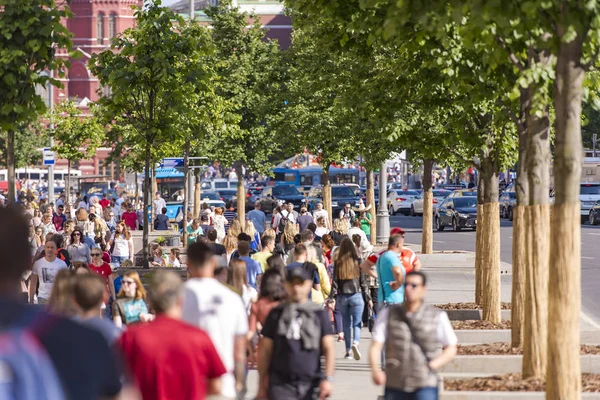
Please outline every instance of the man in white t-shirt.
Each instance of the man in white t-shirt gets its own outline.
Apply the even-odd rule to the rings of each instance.
[[[235,399],[244,388],[246,360],[246,337],[248,330],[248,318],[241,296],[214,279],[214,271],[217,266],[217,262],[211,249],[205,244],[201,242],[196,242],[187,247],[187,263],[190,279],[186,282],[183,309],[183,320],[207,332],[219,354],[227,372],[222,378],[221,396],[226,399]]]
[[[427,282],[426,275],[418,271],[412,271],[405,276],[405,303],[387,306],[380,311],[372,335],[372,343],[369,354],[373,382],[377,385],[385,385],[385,398],[404,398],[411,395],[412,398],[438,398],[438,371],[455,357],[457,350],[457,339],[447,315],[444,311],[423,303],[423,298],[427,291]],[[398,360],[393,363],[386,363],[385,373],[381,367],[381,355],[385,346],[387,359]]]
[[[331,223],[327,210],[323,209],[323,204],[322,202],[318,202],[316,206],[316,210],[313,211],[313,217],[314,221],[317,221],[319,217],[323,217],[325,221],[325,225],[330,231],[332,228]]]
[[[61,260],[56,258],[57,247],[55,242],[51,240],[47,240],[44,247],[45,256],[34,263],[29,288],[29,299],[30,303],[34,302],[37,284],[39,280],[38,300],[38,304],[46,304],[50,296],[55,276],[62,269],[66,269],[67,265]]]
[[[161,193],[157,191],[155,194],[155,199],[153,200],[152,217],[153,222],[156,217],[156,216],[160,214],[162,209],[166,208],[166,204],[165,200],[161,197]]]

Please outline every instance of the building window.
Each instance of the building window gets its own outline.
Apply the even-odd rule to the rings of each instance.
[[[97,17],[97,43],[100,45],[104,44],[104,14],[100,13],[99,13]]]
[[[116,35],[116,15],[113,13],[111,13],[109,17],[108,24],[108,37],[110,38],[114,38]]]

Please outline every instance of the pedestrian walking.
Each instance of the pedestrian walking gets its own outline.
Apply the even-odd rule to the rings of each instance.
[[[76,315],[77,311],[76,307],[73,301],[73,290],[75,274],[74,270],[65,269],[61,269],[54,278],[51,292],[48,300],[47,307],[48,311],[56,315],[60,315],[66,317],[72,317]]]
[[[148,311],[147,303],[145,302],[147,294],[136,271],[126,271],[123,276],[121,282],[122,285],[117,295],[117,299],[113,304],[112,310],[113,314],[113,319],[116,326],[120,328],[124,325],[128,326],[136,323],[149,321],[154,317]]]
[[[342,315],[344,337],[346,348],[345,358],[359,360],[361,359],[361,354],[359,348],[362,324],[362,317],[365,304],[363,295],[368,291],[366,281],[360,271],[358,258],[355,247],[351,240],[346,238],[342,242],[335,255],[333,274],[333,292]]]
[[[319,218],[323,218],[324,222],[323,226],[327,228],[329,231],[331,228],[331,220],[327,211],[323,207],[323,203],[319,201],[316,206],[316,208],[313,212],[313,218],[318,222]],[[321,236],[322,238],[322,235],[318,235]]]
[[[230,222],[223,216],[223,210],[220,206],[215,209],[215,214],[213,220],[213,225],[217,233],[217,242],[221,244],[226,235],[225,228]]]
[[[348,238],[347,234],[350,227],[349,222],[344,219],[335,219],[333,222],[333,229],[330,233],[331,237],[337,246],[339,246],[341,242],[344,238]]]
[[[121,263],[126,260],[130,260],[134,263],[134,243],[128,228],[125,222],[122,221],[117,223],[115,231],[107,246],[111,252],[111,262],[121,266]]]
[[[221,385],[221,377],[227,372],[214,346],[206,332],[181,321],[183,285],[179,276],[171,271],[159,271],[151,280],[149,290],[149,301],[157,316],[152,323],[130,327],[118,340],[118,345],[122,350],[126,364],[129,368],[144,400],[180,399],[185,400],[204,399],[207,394],[219,394]]]
[[[256,399],[289,400],[311,400],[315,398],[324,399],[331,396],[333,376],[335,365],[335,352],[331,325],[326,311],[307,300],[312,286],[312,277],[303,267],[296,267],[288,271],[285,286],[289,299],[276,307],[269,313],[262,330],[263,337],[259,357],[259,391]],[[321,369],[321,355],[325,360],[324,372]]]
[[[87,264],[91,263],[91,258],[90,249],[88,245],[82,242],[83,238],[83,232],[79,226],[76,226],[71,234],[71,240],[67,250],[69,253],[70,259],[72,263],[77,262],[84,262]]]
[[[152,220],[155,220],[158,215],[160,214],[162,209],[166,207],[166,203],[164,199],[162,198],[161,194],[158,190],[155,194],[155,199],[153,200],[152,215]]]
[[[257,300],[258,292],[255,288],[248,284],[247,265],[242,259],[236,259],[231,261],[228,269],[227,284],[233,288],[237,293],[241,295],[247,313],[250,314],[251,305]]]
[[[384,400],[434,400],[438,398],[438,386],[440,378],[437,371],[453,359],[457,351],[457,338],[447,315],[444,311],[422,303],[427,290],[427,277],[422,272],[412,271],[406,275],[406,296],[404,304],[396,304],[382,310],[378,315],[373,334],[373,340],[369,352],[369,357],[373,382],[377,385],[385,385]],[[385,348],[387,359],[384,372],[381,367],[381,352]]]
[[[247,214],[247,219],[251,221],[259,235],[262,235],[267,228],[267,219],[265,213],[261,209],[262,207],[260,201],[255,201],[254,209]]]
[[[53,240],[49,239],[45,241],[44,250],[44,257],[36,261],[33,266],[29,289],[29,303],[35,303],[36,288],[39,281],[39,287],[37,297],[37,304],[46,304],[50,296],[54,279],[60,270],[68,268],[67,267],[66,263],[56,257],[57,248],[56,244]]]
[[[226,399],[235,399],[244,387],[246,372],[246,359],[248,324],[248,316],[240,295],[222,284],[213,277],[218,262],[209,246],[204,243],[198,242],[189,246],[187,250],[187,262],[189,274],[189,278],[185,285],[185,291],[183,307],[183,320],[192,325],[204,330],[211,338],[227,371],[222,377],[221,396]]]
[[[416,254],[412,249],[404,247],[405,231],[399,227],[393,227],[390,232],[390,236],[400,235],[401,247],[399,257],[407,274],[413,270],[419,271],[421,267],[421,264]],[[361,264],[361,269],[368,275],[377,278],[377,274],[375,268],[376,263],[380,256],[388,250],[386,249],[376,253],[371,253]]]
[[[388,250],[379,257],[376,264],[376,272],[379,282],[378,299],[380,304],[386,305],[402,303],[404,300],[404,287],[403,285],[406,272],[399,258],[402,247],[403,240],[401,235],[393,235],[389,237]]]
[[[253,222],[248,220],[245,223],[243,232],[248,235],[251,238],[250,243],[250,247],[253,252],[257,252],[260,248],[260,236],[258,232],[256,230],[254,226]]]
[[[305,206],[304,206],[300,208],[300,214],[298,218],[299,231],[302,232],[307,228],[309,224],[314,223],[313,216],[310,214]]]

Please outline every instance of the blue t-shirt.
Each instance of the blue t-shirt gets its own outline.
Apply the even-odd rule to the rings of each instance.
[[[262,269],[261,264],[254,260],[248,256],[242,256],[238,258],[246,263],[247,276],[248,284],[255,289],[257,289],[257,276],[262,274]]]
[[[140,314],[144,313],[145,315],[148,311],[145,301],[142,299],[137,300],[124,298],[116,299],[116,301],[113,305],[113,315],[120,316],[124,324],[128,324],[140,322]]]
[[[265,224],[267,220],[266,217],[265,213],[259,210],[255,209],[254,209],[247,214],[247,219],[252,221],[257,232],[261,233],[262,234],[264,232],[265,228]]]
[[[378,296],[379,303],[385,302],[391,304],[402,303],[404,300],[404,285],[394,291],[390,288],[390,283],[395,281],[395,277],[391,269],[396,266],[401,266],[404,277],[406,274],[405,270],[399,258],[397,253],[387,250],[378,260],[376,266],[379,281]]]

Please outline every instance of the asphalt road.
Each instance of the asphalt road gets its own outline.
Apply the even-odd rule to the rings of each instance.
[[[600,324],[600,226],[587,225],[582,225],[581,233],[582,245],[581,249],[582,307],[583,311]],[[454,250],[475,251],[475,232],[470,230],[459,232],[454,232],[447,229],[439,233],[434,229],[433,240],[434,250]],[[415,244],[421,244],[422,217],[409,217],[397,215],[391,217],[391,227],[399,226],[406,230],[406,243]],[[512,252],[512,222],[501,218],[501,260],[511,264]]]

